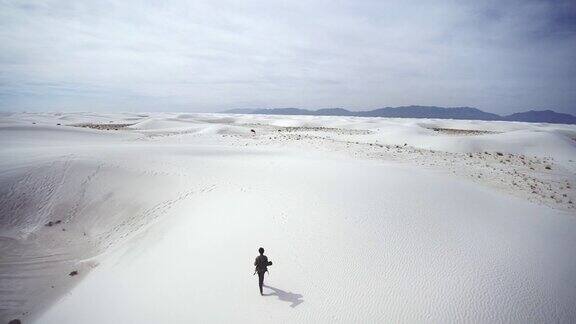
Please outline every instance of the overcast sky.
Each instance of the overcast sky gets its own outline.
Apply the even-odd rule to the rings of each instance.
[[[435,1],[431,0],[413,1],[245,1],[104,1],[48,1],[0,0],[0,111],[219,111],[232,108],[259,108],[282,107],[318,108],[340,107],[358,110],[405,105],[471,106],[502,114],[533,109],[552,109],[576,114],[576,1]]]

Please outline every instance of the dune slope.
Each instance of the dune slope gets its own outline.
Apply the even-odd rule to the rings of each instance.
[[[179,116],[190,121],[190,132],[181,120],[170,128],[172,116],[156,116],[162,122],[145,122],[150,127],[133,129],[104,131],[65,126],[57,127],[39,118],[34,127],[26,124],[30,115],[5,121],[0,128],[5,146],[0,152],[0,239],[0,320],[5,321],[15,318],[42,323],[339,322],[574,322],[576,318],[576,262],[572,252],[576,242],[576,219],[572,211],[531,202],[453,173],[348,153],[359,152],[363,146],[351,147],[344,155],[333,149],[320,149],[321,140],[298,145],[270,140],[277,127],[338,127],[337,131],[318,130],[313,136],[333,136],[355,141],[367,127],[345,119],[274,119],[260,125],[239,118],[208,115]],[[263,245],[273,264],[266,279],[265,297],[258,294],[252,263],[258,247]],[[98,117],[120,123],[135,116],[121,114]],[[303,137],[313,129],[301,128],[293,135]],[[558,158],[570,160],[569,145]],[[81,114],[70,119],[86,122],[89,118]]]

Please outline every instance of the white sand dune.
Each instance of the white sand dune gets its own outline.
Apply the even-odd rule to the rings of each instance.
[[[555,322],[568,323],[576,321],[576,216],[570,203],[576,184],[572,161],[576,159],[573,127],[534,124],[325,117],[188,114],[122,114],[90,115],[78,114],[55,115],[15,114],[0,122],[0,256],[0,321],[16,318],[41,323],[340,322],[352,323],[375,322]],[[258,294],[252,264],[258,247],[263,245],[274,264],[270,269],[264,298]],[[125,123],[129,118],[134,125],[116,132],[65,126],[85,122]],[[444,128],[488,130],[502,133],[476,136],[447,136],[427,129],[440,126]],[[547,197],[554,191],[556,200],[525,192],[514,171]],[[517,180],[517,185],[489,179]]]

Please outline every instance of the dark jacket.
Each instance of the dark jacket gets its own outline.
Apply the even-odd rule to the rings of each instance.
[[[259,255],[255,260],[254,265],[256,267],[256,271],[259,273],[263,273],[267,271],[267,266],[271,265],[272,263],[273,262],[269,262],[267,256],[263,255]]]

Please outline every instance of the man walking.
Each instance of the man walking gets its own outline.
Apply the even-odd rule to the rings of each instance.
[[[268,271],[267,267],[272,265],[272,262],[267,260],[269,259],[264,254],[264,250],[261,246],[258,251],[259,251],[260,255],[256,257],[254,264],[255,268],[255,273],[258,273],[260,294],[263,295],[263,290],[264,274]]]

